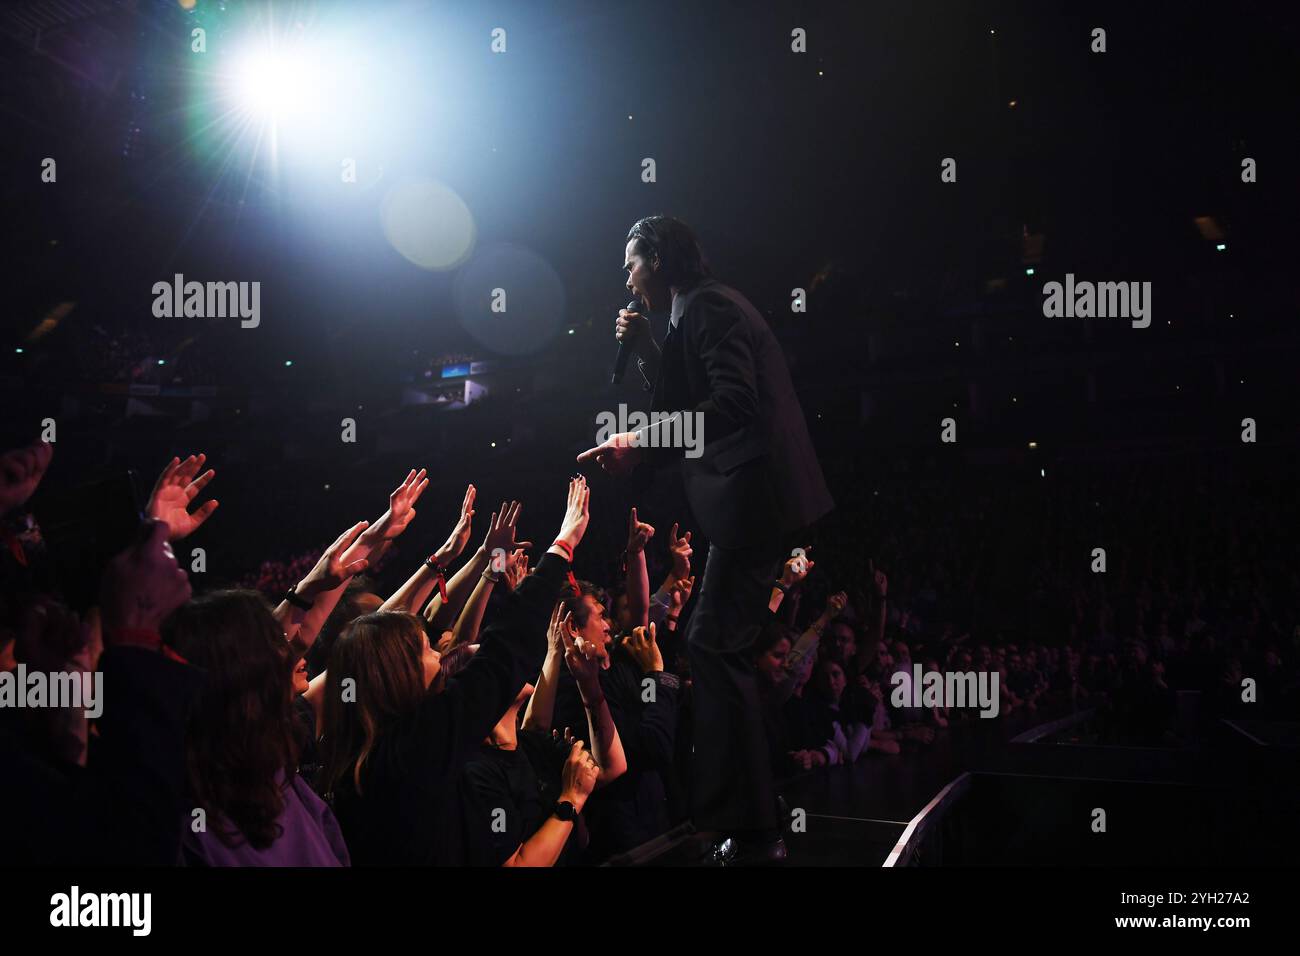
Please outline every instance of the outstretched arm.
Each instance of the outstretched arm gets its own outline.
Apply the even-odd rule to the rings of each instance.
[[[467,487],[458,521],[445,543],[424,561],[399,590],[384,603],[380,610],[413,613],[424,605],[437,585],[439,576],[463,551],[470,537],[476,490],[472,484]]]
[[[563,643],[565,662],[577,685],[588,721],[588,731],[599,772],[596,786],[603,787],[626,772],[627,764],[622,744],[599,679],[601,665],[599,656],[579,644],[579,636],[572,626],[571,616],[566,616],[566,623],[560,627],[560,636]]]
[[[626,551],[626,592],[629,612],[634,626],[643,626],[648,623],[650,605],[649,584],[645,552],[645,547],[656,531],[652,526],[638,520],[635,505],[629,513],[628,536]]]
[[[564,602],[557,602],[553,611],[548,628],[548,640],[547,653],[533,692],[526,706],[521,726],[525,730],[550,731],[552,722],[555,698],[564,651],[560,627],[567,627],[572,622],[571,613],[564,612]]]
[[[343,551],[338,561],[345,574],[338,578],[331,577],[324,586],[311,595],[301,595],[311,604],[310,609],[298,609],[283,601],[275,612],[278,620],[296,622],[296,628],[286,627],[286,631],[296,650],[301,647],[303,652],[311,646],[323,625],[338,603],[352,575],[368,566],[386,546],[403,532],[415,515],[414,505],[428,484],[425,469],[409,471],[408,477],[391,493],[389,509],[373,524],[364,522],[357,526],[364,529]]]

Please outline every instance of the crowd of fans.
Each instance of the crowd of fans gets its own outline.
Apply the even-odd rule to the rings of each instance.
[[[552,541],[517,541],[520,501],[503,502],[484,520],[471,484],[444,544],[422,561],[394,549],[429,482],[424,470],[408,473],[378,518],[345,528],[327,548],[263,564],[237,588],[196,594],[173,549],[215,514],[204,455],[172,460],[158,477],[137,539],[107,564],[97,605],[73,611],[44,569],[24,507],[52,461],[54,445],[39,443],[0,455],[0,511],[5,512],[4,595],[0,607],[0,672],[103,674],[103,712],[67,707],[0,707],[0,810],[17,825],[0,837],[0,858],[16,862],[132,862],[231,865],[461,864],[523,866],[599,863],[633,849],[689,817],[692,687],[683,635],[697,578],[691,532],[674,525],[663,535],[632,508],[616,544],[607,528],[588,536],[590,490],[582,477],[569,480],[564,519]],[[849,467],[837,514],[786,560],[771,590],[768,619],[752,651],[777,779],[877,760],[880,774],[980,712],[893,700],[899,671],[997,672],[1000,715],[1096,710],[1112,738],[1159,746],[1179,744],[1177,692],[1198,692],[1207,713],[1280,717],[1296,704],[1300,593],[1294,542],[1271,532],[1268,499],[1239,493],[1208,526],[1178,520],[1214,476],[1173,484],[1120,483],[1103,504],[1087,495],[974,487],[960,508],[922,481],[872,487]],[[1036,581],[998,567],[999,548],[1017,548],[1025,535],[1045,541]],[[609,581],[578,580],[572,562],[583,541],[620,551],[583,564],[617,569]],[[371,575],[386,555],[416,565],[390,594]],[[1108,545],[1117,565],[1099,573],[1088,546]],[[1072,508],[1106,511],[1091,523]]]

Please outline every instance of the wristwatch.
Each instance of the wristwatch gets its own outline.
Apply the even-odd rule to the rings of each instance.
[[[292,606],[304,611],[310,611],[314,602],[306,599],[297,594],[295,585],[288,590],[283,599]]]
[[[556,803],[552,814],[564,822],[573,822],[577,820],[578,816],[578,811],[572,802],[565,800],[561,800]]]

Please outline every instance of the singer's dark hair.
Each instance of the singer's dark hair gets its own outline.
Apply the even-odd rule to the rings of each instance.
[[[712,274],[695,234],[687,224],[675,218],[664,216],[650,216],[637,221],[628,232],[627,240],[636,240],[635,251],[644,257],[650,258],[659,257],[661,273],[668,284],[680,288],[689,288]]]

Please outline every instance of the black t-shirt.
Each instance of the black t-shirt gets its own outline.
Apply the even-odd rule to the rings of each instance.
[[[316,718],[314,708],[304,695],[298,695],[293,702],[293,712],[296,738],[299,746],[299,773],[310,785],[314,785],[316,775],[320,765],[320,758],[316,730]]]
[[[485,744],[464,768],[460,788],[460,808],[465,864],[478,866],[500,867],[551,815],[560,793],[563,766],[567,757],[567,749],[542,732],[519,730],[516,750],[506,750]],[[556,865],[565,865],[575,859],[579,850],[579,833],[576,825]]]

